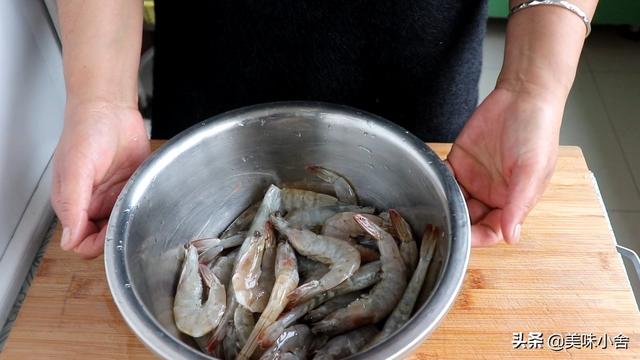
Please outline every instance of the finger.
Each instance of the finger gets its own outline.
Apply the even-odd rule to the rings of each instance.
[[[89,217],[94,220],[108,218],[114,205],[116,200],[127,181],[128,180],[124,180],[108,186],[102,186],[95,190],[88,210]]]
[[[73,155],[66,158],[62,161],[57,156],[55,165],[56,169],[54,179],[54,185],[52,193],[52,205],[63,227],[63,232],[61,240],[61,245],[62,249],[67,250],[74,248],[79,244],[81,240],[98,231],[95,225],[89,220],[88,213],[88,208],[91,198],[93,183],[92,171],[86,166],[82,166],[84,161]]]
[[[467,206],[469,213],[470,219],[472,224],[476,223],[486,216],[491,210],[490,208],[478,200],[471,198],[467,200]]]
[[[75,252],[85,259],[92,259],[102,254],[104,249],[104,240],[107,227],[105,223],[99,232],[90,235],[78,244],[73,250]]]
[[[472,226],[471,230],[472,246],[477,247],[490,246],[499,243],[503,238],[500,223],[501,214],[502,210],[498,209],[495,209],[490,212],[480,221],[476,224]]]
[[[542,194],[548,182],[549,177],[541,167],[533,166],[521,166],[513,170],[511,178],[509,189],[508,199],[504,207],[501,225],[502,231],[505,236],[505,240],[510,244],[514,244],[519,240],[522,224],[529,213],[533,208]]]
[[[457,179],[455,172],[448,159],[445,159],[444,162],[446,166],[455,178]],[[462,192],[463,196],[465,200],[468,200],[470,196],[467,190],[459,183],[458,184]]]

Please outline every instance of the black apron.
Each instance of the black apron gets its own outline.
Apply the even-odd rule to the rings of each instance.
[[[155,0],[156,18],[152,131],[153,138],[169,138],[195,123],[222,112],[248,105],[273,101],[302,100],[322,101],[352,106],[379,115],[400,125],[426,141],[453,141],[476,106],[486,17],[486,1],[464,0],[367,0],[243,0],[177,1]]]

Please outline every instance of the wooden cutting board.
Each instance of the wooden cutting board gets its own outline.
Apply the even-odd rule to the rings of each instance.
[[[464,285],[453,307],[436,330],[410,358],[415,359],[445,358],[449,359],[514,358],[640,358],[640,316],[620,257],[615,249],[615,241],[592,175],[588,169],[580,149],[575,147],[562,147],[555,174],[547,191],[524,225],[521,242],[514,246],[500,245],[495,247],[473,249]],[[141,359],[154,357],[127,327],[112,300],[106,281],[102,257],[92,261],[84,261],[59,248],[60,229],[58,227],[1,356],[8,359],[55,358],[67,359],[80,358],[100,359],[129,358]],[[514,333],[522,332],[525,342],[532,333],[541,332],[544,340],[543,349],[513,349]],[[590,336],[598,348],[577,348],[573,334]],[[628,349],[614,349],[613,338],[620,334],[629,338]],[[550,350],[547,339],[553,338],[557,348],[560,336],[566,342],[560,351]],[[433,148],[444,158],[450,148],[448,144],[432,144]],[[156,149],[162,142],[154,141],[153,145]]]

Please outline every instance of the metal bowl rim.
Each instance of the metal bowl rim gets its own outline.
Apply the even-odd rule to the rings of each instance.
[[[382,359],[397,358],[416,348],[428,334],[434,330],[451,307],[461,287],[469,260],[471,244],[470,220],[462,193],[454,177],[435,153],[419,139],[398,125],[376,115],[345,106],[319,102],[296,101],[259,104],[233,110],[208,118],[199,125],[192,126],[166,142],[139,166],[121,192],[115,204],[109,220],[104,250],[104,258],[107,281],[115,303],[126,323],[148,348],[160,356],[167,358],[180,358],[188,355],[193,358],[204,359],[211,359],[211,357],[188,346],[167,332],[148,311],[135,293],[135,289],[125,286],[129,281],[123,248],[118,249],[118,242],[123,239],[127,229],[125,225],[135,213],[123,211],[131,190],[136,184],[135,180],[171,151],[212,127],[223,127],[222,123],[236,124],[238,117],[266,111],[275,113],[310,112],[321,112],[346,115],[364,121],[371,121],[388,128],[395,134],[406,139],[414,149],[427,149],[419,153],[437,169],[436,173],[445,191],[450,212],[457,216],[450,216],[451,226],[450,256],[445,260],[444,271],[434,292],[430,298],[408,323],[382,343],[366,351],[350,357],[354,359],[378,358]],[[436,303],[438,307],[429,309],[426,305]]]

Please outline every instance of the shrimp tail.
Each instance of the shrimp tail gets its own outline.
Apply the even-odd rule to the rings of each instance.
[[[320,286],[320,282],[317,280],[312,280],[300,286],[293,291],[288,295],[288,303],[287,308],[292,308],[305,301],[310,297],[308,296],[311,291],[314,290]]]
[[[312,174],[324,181],[333,185],[338,199],[342,202],[355,205],[358,203],[358,199],[353,187],[347,179],[334,171],[328,169],[317,165],[309,165],[304,168]]]
[[[211,288],[213,284],[223,286],[208,266],[203,264],[199,264],[199,271],[202,278],[207,287]]]
[[[390,220],[397,236],[402,240],[404,239],[411,238],[412,236],[409,226],[397,210],[393,209],[388,209]]]
[[[365,217],[359,214],[355,214],[353,217],[356,222],[370,235],[376,239],[382,236],[380,232],[378,227],[376,226]]]

